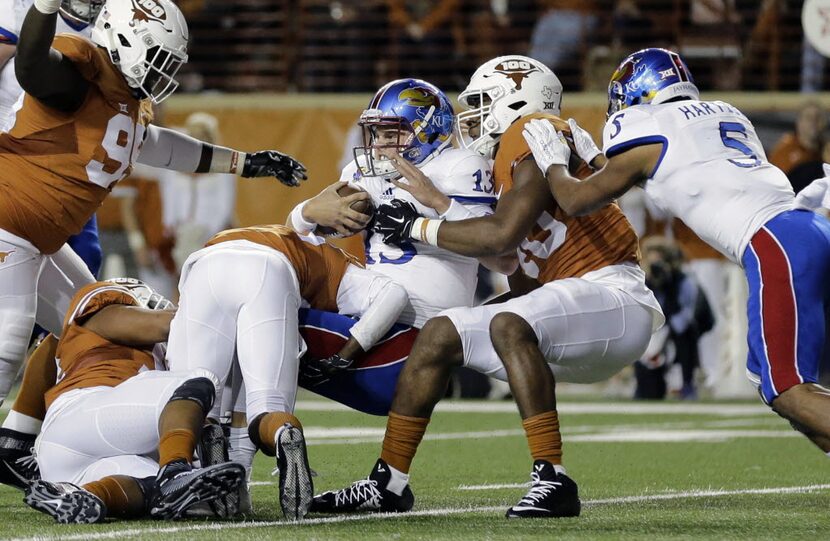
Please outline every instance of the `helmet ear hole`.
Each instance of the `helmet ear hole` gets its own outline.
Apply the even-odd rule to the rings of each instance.
[[[524,101],[516,101],[518,102],[511,103],[508,107],[516,111],[526,106],[528,102]]]
[[[124,35],[119,33],[118,38],[122,46],[127,48],[131,47],[131,45]]]

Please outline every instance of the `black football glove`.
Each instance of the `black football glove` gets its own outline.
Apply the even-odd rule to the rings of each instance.
[[[290,156],[274,150],[267,150],[246,154],[243,170],[241,176],[247,178],[272,176],[287,186],[294,187],[298,186],[301,181],[307,179],[306,169],[304,165]]]
[[[403,242],[410,241],[410,234],[414,223],[417,218],[421,217],[416,208],[412,203],[393,198],[389,205],[382,205],[375,211],[375,219],[373,225],[373,231],[383,236],[384,243],[399,245]]]
[[[353,364],[353,360],[344,359],[339,354],[335,354],[327,358],[321,359],[309,359],[300,363],[299,382],[306,387],[317,385],[329,380],[335,374],[346,370]]]

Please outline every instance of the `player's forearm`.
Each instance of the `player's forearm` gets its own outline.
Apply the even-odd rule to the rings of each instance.
[[[519,265],[518,258],[515,252],[512,252],[508,254],[497,256],[488,256],[478,258],[481,265],[490,271],[509,276],[517,270]]]
[[[364,302],[365,309],[357,323],[352,326],[350,333],[364,351],[367,351],[383,337],[397,320],[409,301],[408,294],[403,287],[384,277],[378,277],[373,283]]]
[[[3,69],[10,59],[14,57],[16,50],[16,46],[9,44],[0,44],[0,70]]]
[[[240,174],[245,160],[245,153],[236,151],[228,148],[214,145],[198,140],[185,134],[157,126],[150,125],[138,158],[139,163],[151,166],[188,173],[225,173]]]
[[[496,215],[482,217],[454,222],[441,222],[437,235],[437,245],[452,252],[471,257],[500,256],[515,250],[521,241],[525,232],[515,230]]]
[[[102,309],[84,324],[84,328],[114,343],[134,347],[148,347],[167,340],[169,333],[170,324],[175,314],[175,310],[152,310],[135,306],[113,305]]]
[[[599,209],[613,201],[614,197],[596,189],[594,183],[581,181],[571,176],[565,167],[554,165],[549,168],[546,175],[549,185],[559,207],[567,214],[571,216],[579,216],[587,214]]]

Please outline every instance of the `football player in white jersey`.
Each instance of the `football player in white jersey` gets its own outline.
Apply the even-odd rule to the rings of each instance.
[[[377,92],[359,120],[364,136],[363,145],[354,149],[355,159],[342,170],[340,183],[326,189],[319,196],[299,204],[291,213],[289,223],[296,231],[306,235],[320,226],[332,228],[341,234],[351,234],[365,227],[369,217],[349,208],[354,202],[370,198],[375,206],[397,199],[412,202],[422,215],[454,221],[491,214],[496,201],[489,162],[475,151],[451,147],[454,122],[453,108],[445,94],[431,83],[417,79],[403,79],[389,82]],[[473,305],[479,261],[492,270],[510,275],[516,268],[518,263],[514,256],[477,259],[459,255],[438,247],[404,242],[399,245],[383,243],[383,237],[366,230],[366,263],[369,268],[387,276],[406,288],[411,302],[401,316],[400,322],[420,328],[429,319],[446,308]],[[367,193],[332,197],[344,182]],[[412,193],[430,204],[422,204]]]
[[[523,133],[558,202],[573,216],[588,213],[639,184],[658,207],[678,217],[706,242],[743,266],[749,284],[747,373],[766,403],[830,456],[830,392],[817,384],[821,352],[825,342],[825,310],[830,304],[830,222],[811,211],[795,208],[794,191],[783,172],[769,163],[752,123],[735,107],[720,101],[701,101],[691,76],[681,58],[669,50],[651,48],[629,55],[614,73],[609,88],[609,117],[603,132],[604,152],[592,164],[600,170],[580,182],[566,172],[570,149],[550,126],[533,122]],[[588,134],[571,122],[577,150],[593,145]]]
[[[825,176],[815,180],[797,194],[795,202],[797,207],[806,209],[813,210],[827,216],[830,211],[830,164],[824,163],[823,168]]]

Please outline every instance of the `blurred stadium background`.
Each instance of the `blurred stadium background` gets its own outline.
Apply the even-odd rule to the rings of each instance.
[[[203,235],[185,226],[194,219],[194,207],[214,218],[210,228],[283,221],[294,206],[337,179],[356,137],[355,122],[375,89],[391,79],[416,76],[430,80],[452,94],[462,90],[474,69],[487,58],[510,53],[528,54],[550,65],[564,84],[563,112],[599,137],[605,118],[605,87],[618,61],[630,52],[646,46],[666,46],[682,53],[706,99],[726,99],[749,114],[767,148],[768,156],[789,173],[797,189],[820,174],[829,96],[822,92],[828,68],[825,58],[806,41],[801,21],[804,2],[790,0],[180,0],[191,29],[190,60],[181,73],[182,87],[157,114],[170,127],[190,125],[193,113],[209,113],[219,122],[200,125],[225,144],[246,150],[276,148],[296,156],[308,166],[310,179],[293,191],[267,181],[238,180],[235,186],[221,187],[225,206],[204,202],[218,195],[219,185],[177,185],[191,194],[183,209],[181,191],[171,190],[169,179],[147,170],[137,170],[130,181],[120,184],[99,215],[106,258],[105,275],[137,274],[170,293],[175,286],[177,260],[198,247]],[[720,319],[713,354],[701,351],[701,362],[711,367],[698,378],[708,394],[730,397],[753,394],[744,376],[745,330],[743,276],[736,267],[722,263],[714,279],[721,298],[715,299]],[[627,208],[640,233],[667,234],[681,244],[687,259],[716,262],[718,257],[679,224],[661,222],[646,214],[641,202],[633,201]],[[342,244],[355,253],[363,251],[359,238]],[[798,131],[795,119],[803,112]]]

